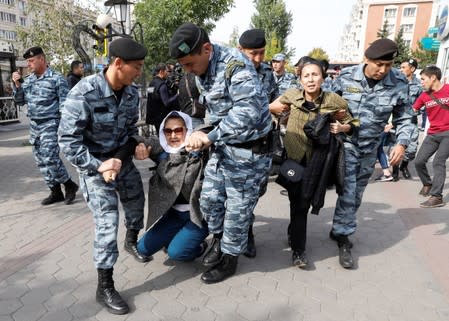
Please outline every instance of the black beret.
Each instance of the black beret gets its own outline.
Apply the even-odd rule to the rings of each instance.
[[[371,44],[365,51],[365,57],[372,60],[393,60],[398,54],[398,49],[397,44],[393,41],[389,39],[378,39]]]
[[[254,49],[261,48],[265,47],[266,43],[265,34],[264,30],[258,29],[251,29],[246,31],[240,36],[239,43],[242,48],[249,49]]]
[[[139,60],[143,60],[147,54],[147,49],[143,46],[130,38],[117,38],[112,41],[109,45],[109,57],[119,57],[124,60],[127,61]]]
[[[23,53],[23,58],[27,59],[44,53],[41,47],[35,46],[37,47],[32,47],[26,50],[24,54]]]
[[[176,59],[181,58],[189,54],[196,49],[201,42],[202,35],[203,31],[205,33],[203,29],[192,23],[185,23],[177,28],[173,35],[169,44],[169,48],[170,56]]]

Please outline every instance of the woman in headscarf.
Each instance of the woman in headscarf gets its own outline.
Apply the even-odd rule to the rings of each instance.
[[[202,183],[204,166],[207,160],[207,155],[202,152],[186,152],[184,146],[184,140],[192,131],[192,120],[187,114],[177,111],[173,111],[165,117],[161,124],[159,131],[159,144],[153,141],[145,143],[151,145],[150,158],[157,163],[157,167],[149,182],[147,231],[138,242],[137,249],[140,254],[150,256],[163,248],[167,249],[168,256],[174,260],[186,261],[193,260],[204,252],[206,245],[204,241],[208,234],[207,224],[203,221],[199,206],[199,199]],[[142,144],[139,148],[145,148]]]

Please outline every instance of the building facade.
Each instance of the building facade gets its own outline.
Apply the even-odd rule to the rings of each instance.
[[[362,62],[364,51],[370,44],[378,38],[377,34],[383,27],[385,23],[389,32],[389,38],[393,40],[402,27],[404,41],[412,50],[416,49],[421,38],[426,37],[429,27],[435,26],[439,7],[439,0],[357,0],[353,7],[351,14],[351,23],[346,25],[342,35],[338,52],[335,60],[351,62]]]

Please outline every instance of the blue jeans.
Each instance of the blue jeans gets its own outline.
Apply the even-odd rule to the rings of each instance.
[[[387,142],[388,134],[384,132],[382,132],[382,136],[381,143],[378,148],[377,153],[377,157],[381,166],[382,169],[386,169],[389,168],[389,165],[387,157],[384,150],[384,146],[385,146]]]
[[[147,231],[138,242],[137,247],[139,253],[148,256],[152,255],[164,247],[166,247],[170,258],[179,261],[189,261],[194,259],[201,254],[201,244],[208,235],[208,230],[205,224],[200,228],[190,220],[190,211],[180,212],[172,208],[168,212]]]

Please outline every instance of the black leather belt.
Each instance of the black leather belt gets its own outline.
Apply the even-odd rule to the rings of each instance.
[[[264,153],[268,153],[270,150],[269,141],[268,136],[266,136],[256,140],[240,143],[228,144],[229,146],[238,147],[236,148],[250,149],[255,153],[263,154]]]

